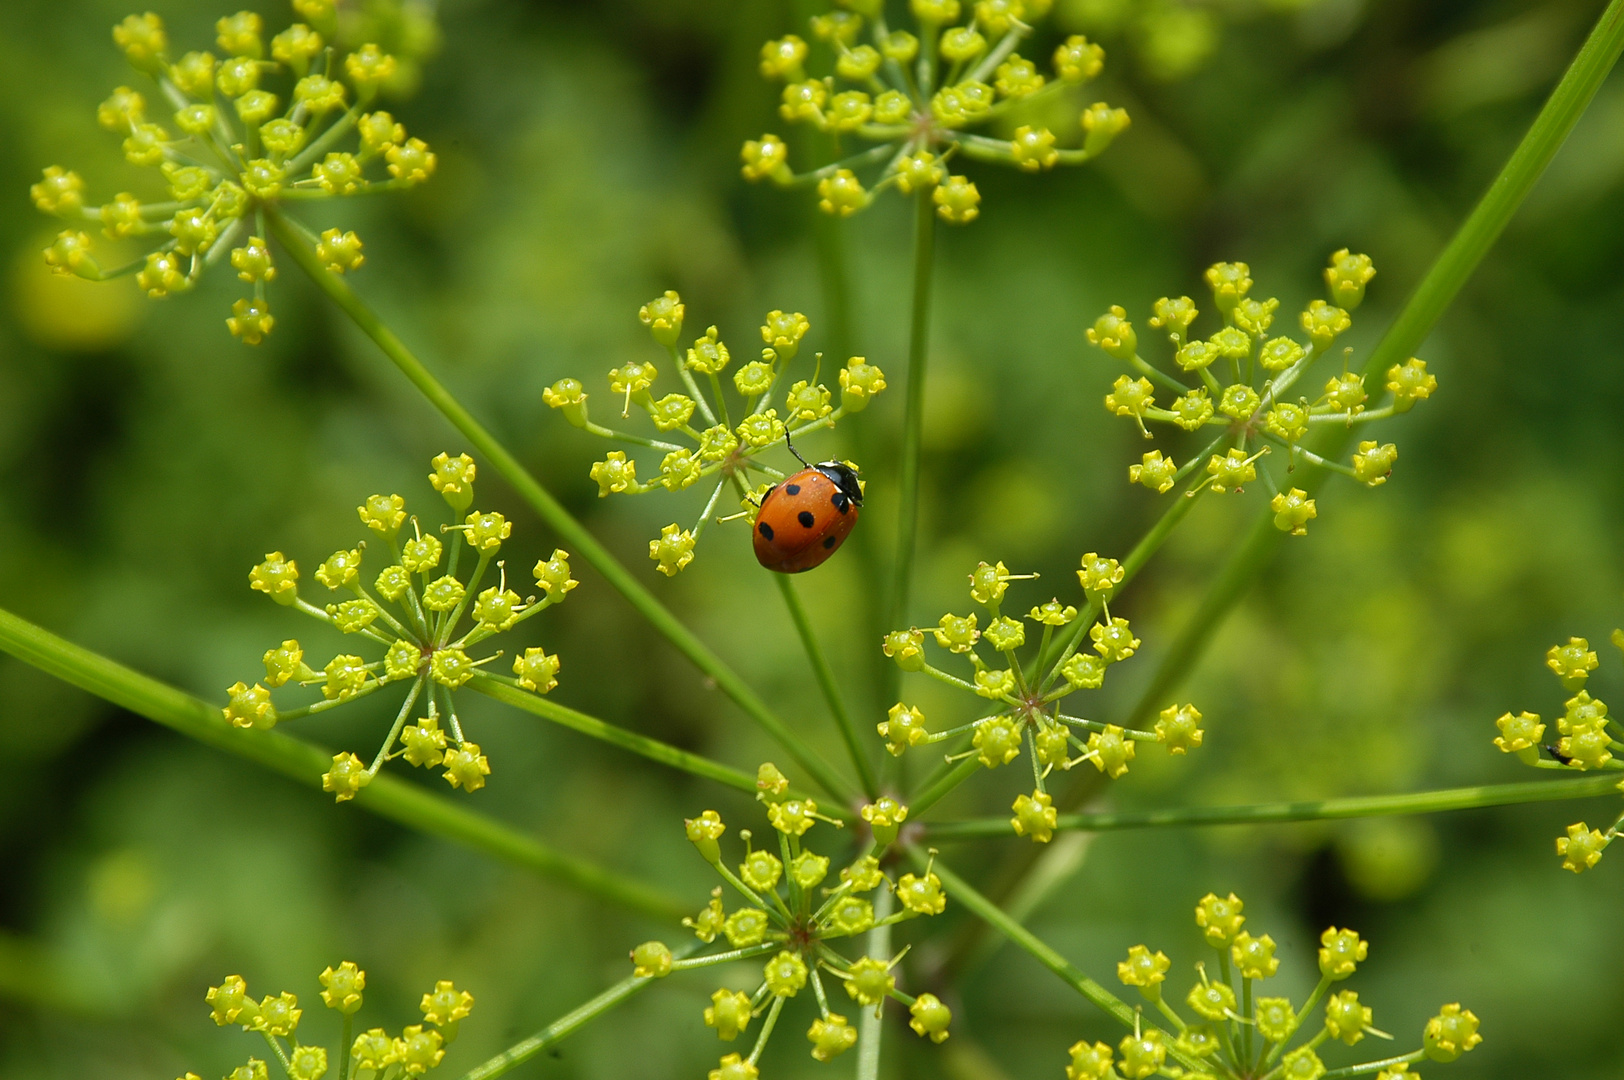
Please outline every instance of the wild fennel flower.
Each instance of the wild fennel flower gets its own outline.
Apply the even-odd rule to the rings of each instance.
[[[1014,761],[1025,749],[1031,761],[1034,790],[1015,799],[1011,824],[1015,833],[1041,843],[1050,841],[1058,816],[1044,782],[1055,767],[1067,770],[1086,761],[1115,780],[1127,772],[1140,742],[1161,743],[1171,754],[1180,755],[1202,744],[1201,713],[1192,704],[1171,705],[1162,711],[1151,730],[1128,729],[1062,712],[1064,699],[1082,689],[1099,689],[1110,666],[1132,657],[1141,645],[1126,618],[1112,616],[1107,601],[1125,574],[1118,561],[1090,552],[1082,556],[1077,574],[1089,617],[1080,620],[1078,607],[1053,599],[1033,606],[1021,620],[1006,614],[1002,606],[1010,581],[1035,579],[1035,574],[1011,574],[1003,562],[978,564],[969,576],[971,597],[986,615],[945,613],[933,629],[894,630],[885,636],[881,649],[906,672],[918,672],[983,699],[979,720],[932,731],[922,710],[899,701],[876,727],[893,756],[912,748],[952,740],[971,745],[947,756],[948,762],[974,760],[983,768],[996,768]],[[926,641],[969,662],[968,679],[926,662]],[[1043,628],[1036,646],[1022,663],[1028,621]],[[994,661],[982,655],[990,647]]]
[[[1253,297],[1251,271],[1245,263],[1217,263],[1205,273],[1222,326],[1206,339],[1190,330],[1199,313],[1190,297],[1157,299],[1148,324],[1167,335],[1175,374],[1153,366],[1139,355],[1139,337],[1124,308],[1114,305],[1086,331],[1087,341],[1130,370],[1117,377],[1104,402],[1109,413],[1130,419],[1148,439],[1153,437],[1147,422],[1194,432],[1205,431],[1211,443],[1181,464],[1160,450],[1149,451],[1127,471],[1130,482],[1164,494],[1193,472],[1203,474],[1186,492],[1238,493],[1260,477],[1270,493],[1275,526],[1300,537],[1317,514],[1317,502],[1302,489],[1277,480],[1263,459],[1274,449],[1285,450],[1287,472],[1303,464],[1342,473],[1371,488],[1385,483],[1399,455],[1395,444],[1362,440],[1347,463],[1326,460],[1301,444],[1310,431],[1333,424],[1349,428],[1405,413],[1434,393],[1438,382],[1419,358],[1389,367],[1384,379],[1385,402],[1376,406],[1363,376],[1348,369],[1346,349],[1341,371],[1331,373],[1317,397],[1287,395],[1351,326],[1351,311],[1358,306],[1375,271],[1369,258],[1344,249],[1332,255],[1324,275],[1330,301],[1312,300],[1296,320],[1307,342],[1276,332],[1277,299]]]
[[[711,1077],[756,1075],[756,1064],[787,1003],[811,987],[818,1011],[806,1033],[814,1059],[826,1062],[852,1048],[858,1041],[857,1028],[829,1002],[833,988],[842,985],[854,1008],[882,1010],[888,998],[908,1008],[913,1031],[938,1043],[947,1038],[952,1012],[931,994],[912,996],[899,989],[894,969],[902,956],[850,958],[837,951],[833,944],[868,932],[872,928],[943,912],[946,902],[941,881],[928,865],[923,874],[905,874],[894,882],[881,870],[878,856],[908,812],[895,799],[880,799],[863,810],[877,840],[838,873],[838,883],[824,889],[832,863],[802,842],[816,822],[840,825],[820,813],[814,800],[793,796],[782,773],[768,762],[758,769],[757,791],[777,838],[773,846],[753,847],[749,829],[738,833],[746,848],[736,871],[724,861],[720,841],[727,828],[718,813],[710,809],[685,823],[686,836],[745,905],[727,912],[721,886],[716,886],[706,907],[683,922],[706,947],[723,937],[730,948],[676,961],[661,941],[644,942],[631,952],[636,976],[659,979],[675,971],[765,957],[762,976],[753,989],[718,988],[703,1011],[703,1021],[726,1043],[746,1034],[757,1017],[765,1016],[750,1054],[725,1054]],[[884,886],[900,909],[891,914],[877,913],[874,892]]]
[[[1499,733],[1492,741],[1503,753],[1515,753],[1523,763],[1539,769],[1573,771],[1624,770],[1624,727],[1609,711],[1608,703],[1591,695],[1585,688],[1590,674],[1600,663],[1586,638],[1570,637],[1567,642],[1554,645],[1546,653],[1546,666],[1572,696],[1563,703],[1563,713],[1555,718],[1555,738],[1546,738],[1547,726],[1538,714],[1505,712],[1495,723]],[[1594,867],[1624,826],[1623,814],[1606,829],[1593,829],[1584,821],[1569,825],[1564,836],[1556,837],[1555,849],[1563,868],[1577,874]],[[1624,651],[1624,630],[1614,629],[1609,640]],[[1618,788],[1624,793],[1624,780]]]
[[[794,33],[762,45],[759,68],[766,80],[783,82],[779,112],[784,121],[821,131],[842,153],[849,138],[873,145],[827,165],[798,173],[791,168],[786,141],[772,132],[746,142],[741,151],[742,173],[747,180],[814,188],[823,212],[844,217],[865,209],[886,188],[928,199],[942,221],[964,225],[979,217],[980,192],[970,177],[947,172],[955,156],[1036,172],[1087,161],[1101,154],[1130,123],[1127,111],[1099,102],[1086,104],[1077,91],[1103,68],[1104,50],[1080,36],[1068,37],[1053,53],[1047,72],[1015,51],[1047,13],[1052,0],[911,0],[915,31],[890,29],[880,0],[841,0],[842,7],[810,18],[813,45]],[[1058,134],[1045,125],[1055,111],[1077,116],[1070,127]],[[809,58],[829,74],[811,74]]]
[[[649,556],[661,573],[673,577],[693,561],[695,548],[728,485],[740,500],[741,512],[717,520],[754,519],[762,494],[786,474],[762,462],[759,456],[789,441],[831,427],[848,415],[862,411],[886,386],[884,371],[861,357],[851,357],[837,374],[838,404],[831,388],[820,382],[822,355],[817,353],[811,377],[792,382],[782,400],[782,414],[774,403],[773,392],[784,380],[811,325],[802,313],[773,310],[762,322],[760,359],[735,365],[732,352],[714,325],[685,349],[680,346],[686,308],[678,293],[671,290],[641,306],[639,318],[666,353],[685,390],[656,397],[652,388],[660,372],[653,362],[629,361],[608,371],[609,388],[624,420],[634,407],[647,414],[658,435],[650,437],[605,426],[590,419],[586,387],[580,379],[563,378],[544,391],[543,399],[572,425],[597,436],[663,454],[656,468],[644,467],[639,479],[639,461],[622,450],[611,451],[589,470],[601,496],[681,491],[699,483],[710,494],[691,529],[673,521],[648,543]],[[730,370],[738,401],[731,407],[721,377]]]
[[[321,973],[323,1004],[342,1015],[342,1033],[336,1049],[303,1043],[296,1037],[302,1010],[294,993],[285,992],[256,1001],[248,995],[246,982],[239,975],[228,976],[204,995],[217,1026],[235,1025],[261,1034],[290,1080],[320,1080],[333,1067],[341,1078],[359,1070],[378,1075],[393,1070],[393,1076],[420,1076],[437,1067],[456,1038],[460,1022],[470,1014],[475,999],[443,979],[421,999],[425,1023],[407,1026],[397,1036],[375,1027],[353,1036],[354,1017],[362,1007],[367,974],[348,960]],[[269,1073],[265,1061],[251,1057],[235,1070],[225,1080],[267,1080]]]
[[[1195,921],[1217,954],[1217,979],[1207,963],[1195,963],[1197,979],[1183,999],[1193,1018],[1187,1018],[1164,988],[1173,962],[1163,953],[1135,944],[1116,968],[1121,984],[1137,989],[1147,1005],[1171,1026],[1166,1031],[1150,1026],[1148,1016],[1136,1017],[1135,1030],[1115,1048],[1103,1042],[1080,1041],[1069,1048],[1068,1080],[1101,1080],[1114,1076],[1142,1077],[1168,1072],[1173,1057],[1184,1067],[1179,1076],[1237,1079],[1262,1075],[1315,1080],[1328,1070],[1318,1053],[1329,1041],[1354,1046],[1368,1036],[1388,1041],[1394,1037],[1373,1026],[1373,1010],[1352,990],[1333,991],[1333,985],[1348,979],[1368,956],[1368,943],[1351,929],[1326,928],[1318,951],[1319,981],[1300,1008],[1283,996],[1262,995],[1263,984],[1279,971],[1273,938],[1242,931],[1244,905],[1238,897],[1208,894],[1195,906]],[[1476,1016],[1458,1004],[1447,1004],[1425,1025],[1416,1050],[1402,1055],[1379,1054],[1384,1076],[1407,1077],[1409,1065],[1424,1060],[1449,1062],[1481,1043]],[[1350,1066],[1348,1071],[1376,1072],[1373,1064]]]
[[[148,84],[144,90],[120,85],[97,110],[99,124],[121,139],[126,160],[160,173],[156,199],[122,191],[102,206],[88,205],[84,181],[77,173],[52,165],[30,190],[37,209],[73,222],[43,254],[53,270],[101,282],[130,274],[149,297],[160,298],[191,288],[209,268],[226,260],[251,293],[235,302],[226,327],[243,343],[256,346],[275,328],[266,286],[278,274],[266,231],[268,215],[282,215],[330,271],[341,274],[361,268],[367,258],[356,232],[331,227],[318,236],[285,213],[292,203],[414,187],[434,174],[437,157],[377,103],[380,93],[415,77],[415,56],[403,60],[372,41],[351,42],[341,32],[335,0],[294,0],[299,21],[266,40],[262,16],[246,10],[216,21],[219,56],[204,50],[175,55],[162,20],[156,14],[130,15],[113,29],[114,42]],[[126,265],[104,270],[82,225],[95,222],[109,239],[135,238],[158,245]],[[432,45],[431,23],[401,37],[402,46],[417,55]]]
[[[264,653],[265,682],[230,686],[224,717],[239,727],[265,730],[285,720],[321,713],[369,695],[392,683],[409,687],[391,730],[369,764],[349,752],[337,754],[322,783],[341,802],[353,798],[389,759],[402,758],[415,767],[440,767],[450,786],[472,792],[484,786],[491,767],[478,744],[465,739],[454,701],[455,691],[474,680],[496,681],[525,692],[545,694],[558,684],[559,657],[532,646],[513,657],[511,678],[483,669],[505,655],[499,651],[474,658],[470,650],[562,601],[576,585],[562,549],[536,563],[532,572],[542,597],[522,597],[509,587],[500,550],[512,531],[503,514],[471,510],[476,467],[470,457],[435,456],[429,480],[453,511],[454,522],[427,533],[399,495],[371,495],[357,508],[359,517],[388,558],[377,574],[362,570],[367,541],[331,554],[312,575],[335,598],[321,607],[300,595],[298,565],[280,552],[272,552],[249,573],[250,587],[331,627],[383,648],[380,660],[340,652],[319,669],[307,662],[301,642],[291,638]],[[320,687],[322,701],[278,711],[270,692],[289,684]],[[499,581],[481,590],[494,566]],[[417,704],[427,715],[408,723]]]

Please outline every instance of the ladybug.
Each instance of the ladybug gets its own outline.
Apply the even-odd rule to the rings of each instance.
[[[828,559],[840,546],[856,525],[863,497],[857,471],[840,461],[825,461],[814,466],[800,459],[805,467],[769,490],[761,500],[753,538],[754,553],[762,566],[779,573],[798,573],[813,569]]]

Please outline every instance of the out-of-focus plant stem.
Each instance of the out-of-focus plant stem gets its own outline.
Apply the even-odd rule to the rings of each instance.
[[[1392,795],[1353,797],[1246,805],[1172,808],[1159,810],[1066,814],[1058,816],[1056,829],[1097,832],[1144,828],[1282,823],[1362,817],[1415,815],[1519,804],[1576,799],[1616,794],[1619,783],[1617,773],[1566,779],[1495,784]],[[984,837],[1014,836],[1007,817],[937,823],[927,827],[926,838],[932,842],[946,842]]]
[[[322,774],[332,765],[332,751],[277,731],[245,731],[226,722],[219,707],[162,683],[61,638],[9,612],[0,609],[0,649],[61,680],[208,745],[239,756],[319,790]],[[690,907],[652,886],[555,849],[522,832],[383,772],[357,794],[356,805],[422,833],[447,839],[569,885],[600,898],[661,919],[677,918]]]
[[[833,670],[818,640],[790,575],[774,574],[774,578],[782,594],[817,681],[859,777],[864,792],[871,798],[878,793],[874,771],[858,734],[856,726],[846,705]]]
[[[899,628],[907,616],[919,520],[920,464],[929,350],[929,335],[932,301],[936,221],[930,191],[921,189],[915,197],[915,220],[913,278],[905,415],[898,497],[898,521],[895,557],[885,629]],[[892,668],[886,700],[894,698],[899,674]]]

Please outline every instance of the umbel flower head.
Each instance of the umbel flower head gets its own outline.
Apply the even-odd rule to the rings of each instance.
[[[249,572],[249,587],[383,653],[373,661],[344,651],[316,668],[297,639],[289,639],[264,653],[265,680],[231,685],[223,715],[238,727],[266,730],[279,722],[334,709],[396,683],[408,688],[392,728],[369,764],[348,751],[335,756],[322,784],[341,802],[353,798],[389,759],[402,758],[416,767],[439,767],[450,786],[470,792],[484,786],[491,766],[477,743],[465,739],[453,697],[460,687],[498,682],[520,691],[544,695],[557,685],[560,659],[539,647],[527,647],[513,657],[510,677],[484,668],[505,655],[501,651],[477,655],[474,648],[562,601],[576,585],[562,549],[536,562],[531,573],[541,594],[522,597],[509,586],[500,552],[512,529],[502,514],[472,510],[476,465],[467,455],[434,457],[428,480],[452,510],[453,522],[427,532],[400,495],[371,495],[356,509],[370,537],[327,557],[312,574],[329,602],[314,604],[300,591],[301,573],[295,561],[273,551]],[[320,688],[321,700],[291,709],[277,709],[271,691],[289,685]],[[369,543],[384,556],[363,567]]]
[[[1504,753],[1515,754],[1526,764],[1539,769],[1573,771],[1624,771],[1624,759],[1614,753],[1624,749],[1624,726],[1610,714],[1607,703],[1585,690],[1589,675],[1600,663],[1586,638],[1570,637],[1567,642],[1554,645],[1546,653],[1546,665],[1569,696],[1551,734],[1539,714],[1506,712],[1494,722],[1499,734],[1492,741]],[[1563,868],[1577,874],[1594,867],[1624,826],[1624,814],[1605,829],[1593,829],[1585,822],[1573,823],[1554,843]],[[1624,630],[1614,629],[1611,642],[1624,651]]]
[[[1138,333],[1121,306],[1113,306],[1086,331],[1087,340],[1128,371],[1118,376],[1103,401],[1108,412],[1131,420],[1146,438],[1153,438],[1149,423],[1196,433],[1205,446],[1182,462],[1160,450],[1148,451],[1128,469],[1129,482],[1165,494],[1193,475],[1184,495],[1238,493],[1260,478],[1268,491],[1276,528],[1300,537],[1317,515],[1316,502],[1305,490],[1273,475],[1264,458],[1278,450],[1286,475],[1303,465],[1339,472],[1370,488],[1384,484],[1399,456],[1395,444],[1363,439],[1347,462],[1329,461],[1301,445],[1311,431],[1327,427],[1351,428],[1406,412],[1437,390],[1437,379],[1418,358],[1389,367],[1380,387],[1369,387],[1361,374],[1349,370],[1346,349],[1340,371],[1332,370],[1315,395],[1291,393],[1351,326],[1351,317],[1375,271],[1369,258],[1344,249],[1333,254],[1323,275],[1330,300],[1314,300],[1298,315],[1299,338],[1275,326],[1278,300],[1253,296],[1250,269],[1245,263],[1217,263],[1205,272],[1222,325],[1205,338],[1192,332],[1199,313],[1191,297],[1163,297],[1155,302],[1149,325],[1167,335],[1170,364],[1158,368],[1140,356]]]
[[[113,28],[113,38],[145,85],[119,87],[97,108],[98,123],[121,142],[126,160],[156,172],[145,193],[119,192],[101,206],[87,202],[86,184],[77,173],[52,165],[30,191],[37,208],[71,223],[43,254],[53,270],[98,281],[133,274],[141,289],[154,299],[187,290],[212,266],[226,262],[250,291],[235,303],[226,325],[244,344],[259,344],[275,325],[265,287],[278,273],[269,243],[269,226],[281,221],[334,274],[356,270],[366,262],[362,240],[352,231],[331,227],[318,236],[286,214],[287,204],[416,186],[435,172],[436,155],[377,104],[380,94],[413,79],[416,58],[433,43],[433,24],[399,35],[405,58],[386,52],[374,41],[351,42],[341,33],[336,0],[294,0],[298,21],[267,39],[262,16],[247,10],[217,20],[215,51],[176,52],[158,14],[130,15]],[[136,239],[150,246],[146,254],[120,267],[104,268],[86,231],[93,223],[110,240]]]
[[[762,494],[786,474],[760,460],[762,455],[860,412],[886,387],[885,372],[862,357],[851,357],[835,376],[839,394],[820,381],[822,354],[816,354],[809,377],[792,382],[782,398],[776,398],[811,324],[800,312],[770,311],[760,327],[760,359],[738,363],[714,325],[683,348],[684,305],[678,293],[669,290],[641,307],[638,317],[665,352],[684,390],[655,396],[659,367],[653,362],[628,361],[608,371],[609,389],[621,420],[628,419],[634,406],[653,422],[655,438],[602,425],[590,418],[586,385],[577,378],[563,378],[544,391],[543,399],[573,426],[633,449],[611,451],[588,472],[602,497],[656,491],[679,492],[697,484],[709,494],[692,528],[671,522],[648,544],[649,556],[661,573],[673,577],[693,561],[695,549],[725,491],[731,485],[742,511],[716,520],[754,519]],[[663,456],[642,466],[631,454],[641,446]],[[727,374],[737,394],[732,406],[722,385]]]
[[[1164,953],[1135,944],[1116,968],[1121,983],[1134,988],[1172,1027],[1162,1031],[1141,1019],[1116,1048],[1104,1042],[1079,1041],[1069,1048],[1068,1080],[1105,1080],[1112,1077],[1142,1078],[1157,1074],[1215,1078],[1284,1077],[1293,1080],[1316,1080],[1327,1072],[1320,1048],[1338,1041],[1351,1048],[1369,1036],[1390,1042],[1394,1037],[1373,1026],[1373,1011],[1354,990],[1332,990],[1351,976],[1368,955],[1368,943],[1351,929],[1326,928],[1318,952],[1319,981],[1303,1005],[1270,993],[1265,983],[1280,970],[1273,938],[1245,930],[1244,904],[1237,896],[1208,894],[1195,905],[1195,922],[1217,954],[1217,965],[1194,964],[1195,980],[1181,1001],[1167,989],[1172,962]],[[1417,1049],[1397,1056],[1384,1049],[1372,1063],[1346,1066],[1346,1073],[1374,1073],[1381,1067],[1383,1077],[1414,1077],[1408,1066],[1424,1059],[1449,1062],[1481,1043],[1477,1018],[1458,1004],[1447,1004],[1423,1027]]]
[[[836,216],[854,215],[887,188],[928,201],[942,221],[964,225],[979,216],[980,193],[970,177],[949,171],[957,156],[1032,172],[1086,162],[1102,153],[1130,124],[1126,110],[1087,100],[1080,89],[1103,69],[1104,50],[1079,35],[1065,39],[1048,58],[1029,59],[1016,52],[1051,8],[1050,0],[912,0],[913,30],[890,28],[880,0],[841,0],[843,6],[810,19],[812,43],[793,33],[763,44],[759,69],[767,80],[781,84],[781,119],[826,134],[846,157],[799,174],[791,167],[789,145],[772,132],[744,143],[741,170],[747,180],[815,188],[821,210]],[[1074,117],[1057,133],[1047,125],[1060,115]],[[867,147],[850,153],[852,139]]]
[[[460,1021],[469,1015],[474,1003],[473,995],[457,990],[450,981],[440,981],[422,999],[423,1022],[404,1027],[396,1036],[379,1027],[371,1028],[354,1037],[350,1047],[333,1049],[301,1042],[297,1032],[303,1012],[296,995],[286,992],[255,1001],[242,977],[232,974],[204,995],[217,1026],[240,1025],[243,1031],[258,1032],[270,1045],[290,1080],[319,1080],[349,1054],[356,1069],[378,1076],[419,1077],[440,1065],[458,1033]],[[367,975],[352,962],[345,962],[320,973],[322,1003],[345,1016],[345,1033],[350,1032],[351,1019],[362,1007]],[[228,1076],[226,1080],[267,1080],[266,1062],[251,1057]]]
[[[819,823],[841,825],[820,813],[816,803],[791,791],[784,775],[769,762],[759,767],[757,789],[776,840],[756,848],[751,831],[741,829],[742,860],[731,866],[721,850],[727,827],[718,813],[710,809],[685,822],[685,835],[743,904],[729,912],[718,885],[706,906],[684,922],[707,952],[677,961],[664,942],[647,942],[633,950],[634,975],[656,979],[676,971],[764,957],[761,977],[743,988],[720,987],[711,996],[702,1018],[723,1042],[734,1042],[764,1015],[752,1052],[724,1054],[710,1077],[755,1077],[757,1062],[787,1003],[798,997],[814,997],[817,1012],[806,1032],[812,1058],[824,1063],[856,1046],[859,1034],[846,1009],[882,1011],[888,998],[908,1009],[910,1028],[937,1044],[948,1038],[952,1012],[933,994],[910,995],[898,987],[898,956],[849,958],[837,946],[878,926],[942,913],[947,903],[941,881],[928,863],[922,874],[906,873],[893,882],[880,867],[889,826],[905,820],[908,809],[893,799],[881,799],[863,809],[877,842],[865,845],[831,883],[831,859],[806,846],[807,833]],[[898,909],[890,915],[876,912],[877,901]]]
[[[1065,699],[1081,689],[1100,689],[1110,666],[1133,657],[1141,645],[1126,618],[1111,615],[1107,601],[1126,575],[1118,561],[1092,552],[1082,555],[1077,577],[1083,593],[1083,609],[1055,598],[1035,605],[1021,617],[1002,608],[1010,582],[1037,578],[1036,574],[1012,574],[1003,562],[978,564],[969,576],[970,597],[982,612],[944,614],[935,627],[891,631],[883,639],[881,649],[905,672],[921,673],[979,698],[978,719],[932,731],[921,709],[899,701],[876,727],[893,755],[902,756],[909,748],[946,742],[961,748],[947,755],[948,761],[970,761],[989,769],[1009,764],[1025,751],[1031,759],[1035,790],[1014,800],[1011,828],[1041,844],[1050,841],[1059,816],[1044,782],[1055,767],[1065,770],[1086,762],[1114,780],[1128,772],[1139,743],[1160,743],[1170,754],[1181,755],[1203,744],[1202,715],[1191,703],[1163,708],[1151,730],[1131,729],[1067,713]],[[960,676],[926,662],[926,643],[961,658],[970,668]],[[1034,647],[1028,648],[1027,624],[1038,630]]]

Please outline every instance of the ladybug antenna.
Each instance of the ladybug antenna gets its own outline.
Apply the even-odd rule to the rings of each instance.
[[[785,437],[786,445],[789,450],[805,467],[810,468],[812,467],[810,463],[796,451],[790,439],[790,433],[786,425]]]

